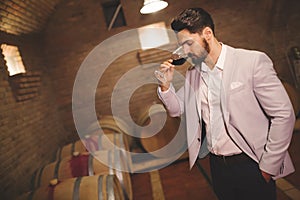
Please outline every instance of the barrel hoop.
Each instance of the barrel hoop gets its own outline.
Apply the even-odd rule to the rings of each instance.
[[[87,148],[87,151],[90,151],[94,148],[91,147],[92,145],[97,152],[98,148],[98,144],[95,140],[91,139],[89,140],[88,141],[88,147],[90,148]]]
[[[60,166],[61,160],[58,160],[56,163],[54,171],[53,178],[57,178],[58,179],[59,168]]]
[[[127,200],[129,199],[127,193],[124,181],[124,179],[122,171],[124,169],[121,169],[121,151],[114,151],[114,163],[116,176],[117,176],[119,181],[121,185],[124,196],[125,199]]]
[[[71,144],[71,150],[70,155],[72,156],[74,151],[75,151],[75,142]]]
[[[45,167],[45,164],[40,170],[38,176],[37,183],[36,187],[39,187],[41,184],[41,178],[43,171]]]
[[[32,190],[35,188],[36,181],[38,177],[37,177],[40,170],[41,169],[37,169],[31,177],[30,185]]]
[[[123,138],[120,134],[119,136],[119,140],[121,145],[120,147],[125,150],[125,146],[124,143]]]
[[[82,140],[81,141],[85,147],[87,151],[90,151],[91,147],[90,141],[92,140],[89,138],[84,138],[86,139]]]
[[[127,158],[128,158],[127,155],[127,149],[126,151],[123,137],[119,137],[119,140],[121,145],[120,148],[121,146],[120,152],[121,150],[120,156],[122,155],[126,158],[125,163],[126,166],[123,166],[127,168],[125,169],[121,169],[124,170],[128,170],[129,168],[129,164]]]
[[[80,198],[79,194],[80,186],[82,178],[83,177],[80,177],[76,178],[76,179],[74,183],[73,191],[73,195],[72,200],[79,200],[79,196]]]
[[[108,175],[106,181],[106,185],[107,199],[110,200],[115,200],[114,192],[113,183],[114,179],[113,181],[114,176],[112,175]]]
[[[116,147],[116,133],[114,131],[113,135],[114,149],[115,151]]]
[[[103,185],[102,187],[103,183],[103,177],[101,174],[98,178],[98,200],[103,200],[102,189]]]
[[[91,154],[89,154],[88,161],[88,174],[89,176],[93,176],[94,175],[93,160],[93,155]]]
[[[118,148],[125,149],[125,147],[123,139],[124,134],[127,134],[125,133],[121,134],[121,133],[114,132],[113,135],[114,133],[114,142],[115,146],[114,144],[115,150],[117,148],[116,145],[117,147],[116,143],[117,145],[116,141],[118,140],[120,145],[120,147]]]
[[[113,169],[113,165],[112,167],[113,163],[112,159],[113,153],[112,155],[111,150],[109,150],[107,151],[108,157],[108,163],[109,173],[110,175],[114,174]]]
[[[35,194],[35,190],[33,191],[31,191],[28,196],[27,200],[33,200],[34,194]]]
[[[114,168],[119,169],[120,169],[120,151],[118,150],[114,150]]]
[[[61,158],[62,148],[59,148],[57,152],[57,160],[60,160]]]

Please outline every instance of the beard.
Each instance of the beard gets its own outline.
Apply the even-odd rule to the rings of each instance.
[[[192,62],[196,65],[198,65],[202,63],[207,57],[210,51],[210,49],[209,45],[205,39],[201,39],[203,40],[204,47],[203,45],[202,49],[200,49],[201,52],[199,56],[198,56],[194,54],[190,54],[188,55],[192,60]]]

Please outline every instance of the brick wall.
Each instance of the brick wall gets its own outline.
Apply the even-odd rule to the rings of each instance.
[[[0,43],[5,43],[18,46],[23,59],[23,63],[28,71],[39,70],[41,73],[41,84],[39,93],[35,98],[22,102],[16,101],[10,82],[10,78],[2,55],[0,57],[0,111],[0,158],[1,180],[0,199],[12,199],[17,194],[21,192],[28,191],[31,177],[37,168],[53,160],[55,152],[59,145],[68,140],[66,132],[63,128],[61,119],[58,113],[58,109],[55,96],[46,63],[43,58],[41,47],[39,46],[40,38],[36,36],[32,37],[18,37],[6,35],[1,33],[0,38]]]

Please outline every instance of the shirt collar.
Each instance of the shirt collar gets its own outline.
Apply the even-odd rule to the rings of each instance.
[[[215,66],[219,69],[222,70],[224,69],[225,59],[226,51],[227,49],[225,44],[221,43],[219,44],[223,45],[221,47],[221,51],[219,57]],[[201,71],[206,72],[207,72],[208,68],[209,69],[207,65],[203,62],[202,61],[201,67]]]

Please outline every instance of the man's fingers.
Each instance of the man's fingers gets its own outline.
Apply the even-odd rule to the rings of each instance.
[[[173,66],[175,65],[173,65],[169,62],[165,61],[167,62],[165,62],[160,65],[160,69],[165,70],[165,71],[170,69],[175,67]]]

